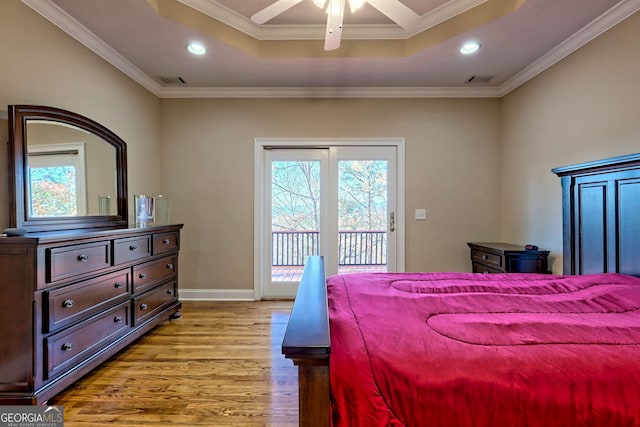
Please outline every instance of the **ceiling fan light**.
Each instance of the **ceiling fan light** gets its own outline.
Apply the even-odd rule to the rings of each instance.
[[[351,13],[353,13],[363,7],[366,2],[366,0],[349,0],[349,2]]]

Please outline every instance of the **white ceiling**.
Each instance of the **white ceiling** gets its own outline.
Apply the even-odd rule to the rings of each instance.
[[[255,25],[248,17],[276,0],[21,0],[159,97],[366,97],[503,96],[640,9],[640,0],[526,0],[517,10],[405,56],[381,57],[353,57],[347,49],[339,53],[344,56],[288,57],[285,45],[278,56],[258,56],[224,41],[207,30],[200,31],[159,14],[149,3],[157,1],[166,3],[177,2],[198,11],[204,22],[211,18],[224,23],[243,34],[259,40],[308,40],[313,44],[323,39],[326,14],[306,0],[262,26]],[[343,45],[349,39],[404,40],[427,31],[463,12],[488,3],[508,0],[401,0],[422,17],[415,29],[403,30],[368,4],[354,15],[347,13],[344,20]],[[458,51],[462,43],[470,39],[480,40],[482,47],[475,56],[462,56]],[[191,39],[205,43],[208,51],[204,57],[191,56],[184,47]],[[467,82],[473,76],[492,77],[487,83]],[[165,83],[179,77],[187,83]]]

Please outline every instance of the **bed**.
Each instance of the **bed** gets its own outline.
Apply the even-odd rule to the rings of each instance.
[[[640,320],[640,154],[553,169],[561,179],[563,203],[563,275],[442,273],[381,273],[334,276],[325,281],[322,257],[308,259],[283,342],[283,353],[298,366],[300,426],[449,426],[531,426],[640,426]]]

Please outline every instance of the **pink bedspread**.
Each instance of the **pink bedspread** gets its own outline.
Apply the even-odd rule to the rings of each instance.
[[[331,350],[330,369],[334,426],[507,427],[567,427],[580,426],[599,427],[640,426],[640,278],[614,274],[563,276],[507,274],[421,273],[394,274],[377,273],[334,276],[328,279]]]

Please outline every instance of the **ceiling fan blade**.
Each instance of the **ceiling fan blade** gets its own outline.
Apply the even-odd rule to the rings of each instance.
[[[419,15],[398,0],[367,0],[368,3],[404,29],[408,30],[417,25],[420,20],[420,15]]]
[[[345,1],[337,0],[341,3],[339,13],[327,13],[327,24],[326,28],[324,50],[328,51],[338,49],[341,43],[341,38],[343,23]]]
[[[252,15],[250,19],[257,24],[263,24],[277,16],[292,7],[301,2],[303,0],[278,0],[272,4]]]

